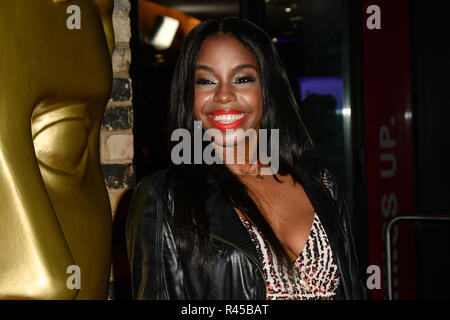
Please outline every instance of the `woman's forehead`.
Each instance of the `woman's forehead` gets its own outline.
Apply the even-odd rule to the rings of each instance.
[[[252,64],[256,67],[259,65],[254,54],[247,48],[235,37],[229,34],[217,34],[207,39],[203,42],[198,55],[197,64],[204,64],[213,66],[217,66],[226,62],[228,63],[232,62],[237,65],[246,64]]]

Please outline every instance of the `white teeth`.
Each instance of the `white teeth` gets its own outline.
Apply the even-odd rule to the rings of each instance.
[[[243,113],[239,114],[229,114],[214,116],[212,117],[214,120],[223,124],[228,124],[234,122],[243,118],[245,114]]]

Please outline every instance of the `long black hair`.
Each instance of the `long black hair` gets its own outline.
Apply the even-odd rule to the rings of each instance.
[[[193,112],[194,98],[194,80],[197,57],[203,41],[219,33],[232,35],[254,54],[259,65],[263,99],[263,110],[260,129],[279,129],[279,174],[283,176],[289,174],[298,182],[294,169],[296,163],[304,151],[310,148],[312,144],[299,113],[299,109],[284,68],[270,37],[260,28],[247,20],[232,17],[219,20],[207,20],[195,27],[188,35],[182,47],[174,72],[171,90],[169,120],[169,132],[179,128],[187,129],[194,137],[194,125],[195,117]],[[287,254],[269,224],[253,201],[246,186],[222,164],[185,164],[177,165],[171,164],[165,194],[174,186],[174,207],[165,206],[168,211],[173,210],[173,229],[180,262],[192,247],[194,239],[198,240],[196,247],[203,253],[204,261],[208,261],[210,250],[209,220],[205,205],[207,192],[205,189],[207,176],[211,174],[215,177],[223,193],[229,201],[252,221],[274,249],[277,256],[284,265],[290,262]]]

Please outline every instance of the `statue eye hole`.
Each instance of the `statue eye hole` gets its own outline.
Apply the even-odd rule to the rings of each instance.
[[[72,175],[83,176],[87,166],[88,148],[89,138],[91,130],[91,123],[89,113],[89,103],[60,103],[54,104],[42,102],[34,110],[31,122],[32,136],[35,152],[41,171],[45,168],[64,175]]]
[[[47,127],[36,135],[33,140],[36,156],[40,164],[52,170],[71,175],[77,174],[83,174],[86,166],[88,140],[89,136],[89,128],[84,124],[82,120],[70,119],[55,123]]]

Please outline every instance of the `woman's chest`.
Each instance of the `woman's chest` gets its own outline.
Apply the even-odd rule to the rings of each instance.
[[[269,223],[272,229],[288,253],[294,260],[304,247],[310,232],[314,217],[314,209],[305,192],[300,184],[279,183],[265,188],[260,186],[258,189],[254,189],[254,200],[261,212]]]

